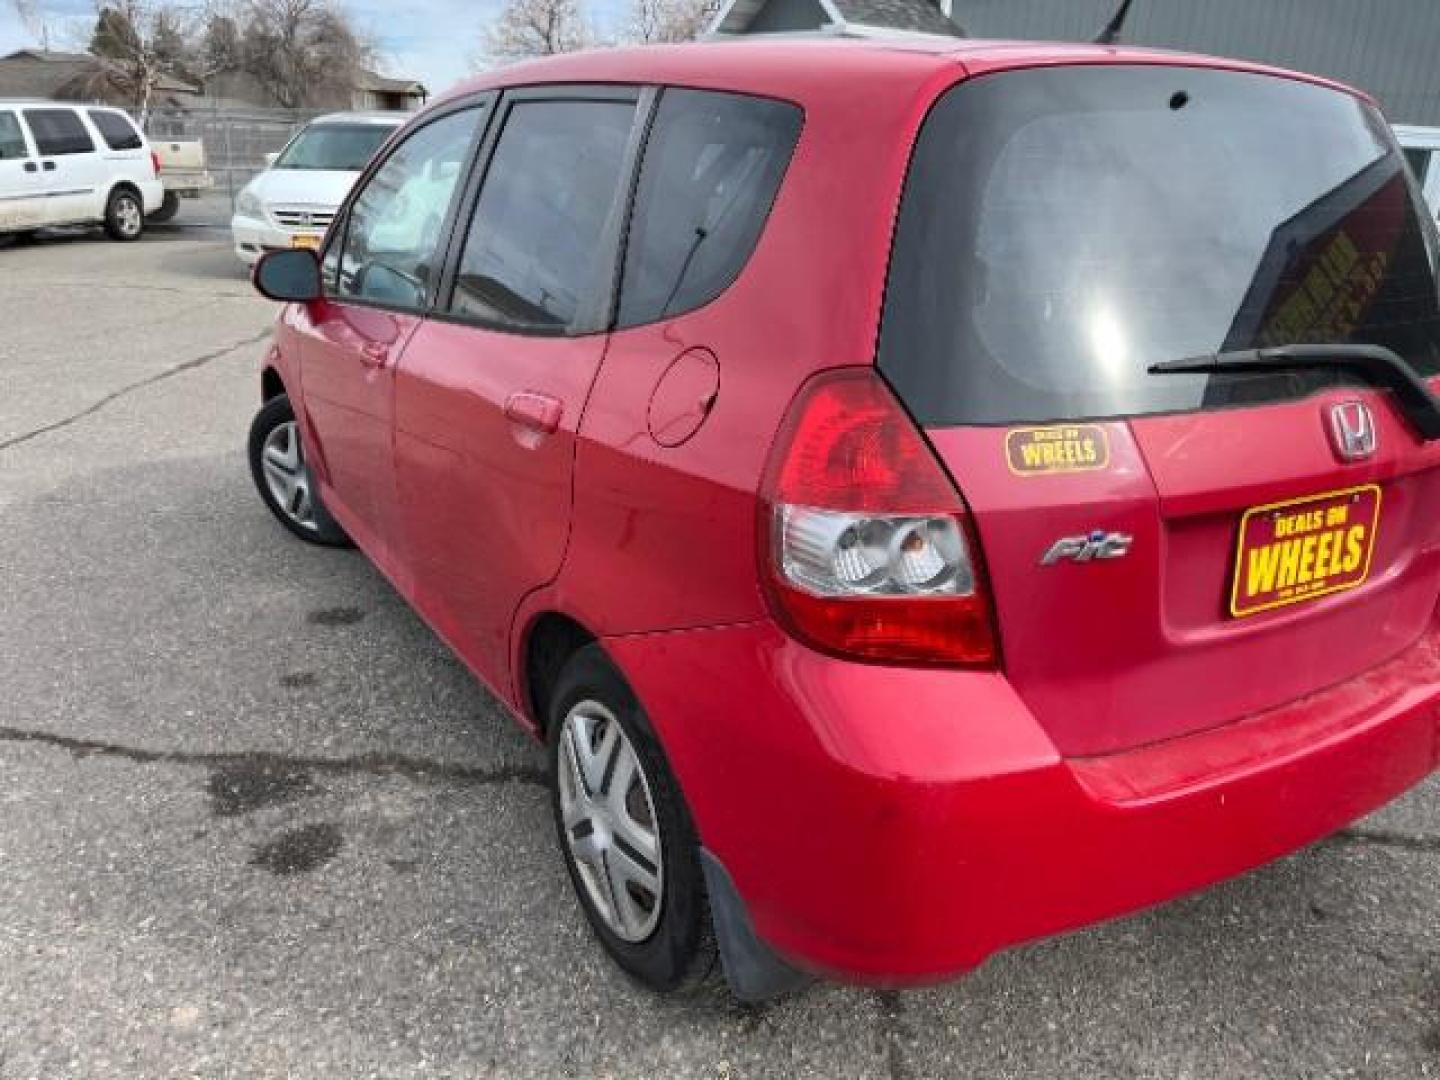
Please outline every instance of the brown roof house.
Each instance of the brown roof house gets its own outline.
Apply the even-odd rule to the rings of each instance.
[[[18,50],[0,58],[0,98],[39,98],[106,103],[124,107],[135,107],[134,92],[121,69],[111,61],[86,53],[59,52],[33,48]],[[162,74],[156,84],[150,104],[154,107],[187,107],[200,103],[203,88],[173,76]]]

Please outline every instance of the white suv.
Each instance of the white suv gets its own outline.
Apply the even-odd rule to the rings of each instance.
[[[0,233],[23,233],[50,226],[99,223],[114,240],[134,241],[143,233],[145,216],[159,209],[165,196],[155,160],[142,133],[122,110],[98,106],[76,106],[50,101],[25,102],[0,100]]]
[[[247,264],[254,264],[264,252],[295,247],[318,248],[341,203],[374,154],[410,115],[401,113],[338,113],[317,117],[295,135],[269,163],[269,167],[253,179],[237,196],[232,226],[236,255]]]
[[[1440,128],[1405,125],[1394,125],[1394,131],[1415,176],[1432,211],[1440,216]]]

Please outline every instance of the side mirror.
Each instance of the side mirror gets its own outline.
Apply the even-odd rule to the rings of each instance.
[[[268,168],[273,167],[280,153],[276,152],[269,152],[264,154],[264,159],[265,167]]]
[[[306,248],[265,253],[257,263],[252,274],[252,284],[265,298],[285,302],[305,302],[319,299],[322,294],[319,262],[315,253]]]

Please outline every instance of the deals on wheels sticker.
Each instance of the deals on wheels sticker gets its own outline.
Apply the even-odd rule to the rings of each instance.
[[[1368,576],[1381,509],[1381,491],[1377,485],[1368,485],[1254,508],[1245,512],[1240,526],[1230,608],[1232,616],[1241,617],[1361,586]]]
[[[1019,428],[1008,431],[1006,438],[1006,451],[1009,468],[1017,475],[1063,473],[1103,469],[1109,464],[1109,446],[1105,429],[1097,425],[1057,425],[1046,427]]]

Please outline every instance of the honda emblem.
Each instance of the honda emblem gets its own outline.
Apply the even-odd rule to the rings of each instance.
[[[1330,407],[1330,429],[1335,450],[1341,459],[1347,461],[1361,461],[1369,458],[1376,452],[1377,434],[1372,415],[1367,405],[1361,401],[1348,401]]]

